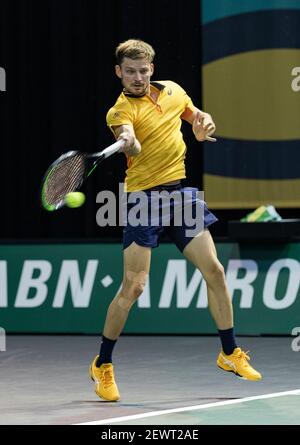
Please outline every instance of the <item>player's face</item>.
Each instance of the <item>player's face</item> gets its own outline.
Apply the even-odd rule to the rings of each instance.
[[[153,64],[145,59],[137,59],[135,60],[125,57],[120,65],[116,65],[116,74],[121,80],[124,87],[126,91],[137,96],[142,96],[149,92],[150,79],[153,73],[154,68]]]

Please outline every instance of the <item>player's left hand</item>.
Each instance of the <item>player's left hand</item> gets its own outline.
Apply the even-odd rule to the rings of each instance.
[[[192,128],[195,136],[198,141],[204,141],[215,142],[218,140],[215,138],[211,137],[211,135],[215,132],[216,128],[211,116],[207,113],[204,113],[198,112],[193,122]]]

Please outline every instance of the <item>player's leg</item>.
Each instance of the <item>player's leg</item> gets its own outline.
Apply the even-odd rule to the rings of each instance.
[[[214,243],[210,233],[207,229],[202,231],[197,235],[187,244],[183,250],[183,254],[193,265],[199,269],[207,285],[207,290],[208,302],[210,311],[219,331],[223,349],[220,354],[217,361],[218,366],[227,371],[233,372],[237,375],[246,379],[253,380],[261,380],[261,375],[248,364],[249,358],[241,349],[236,346],[233,325],[233,315],[232,304],[225,278],[224,269],[218,259]]]
[[[138,298],[142,293],[149,273],[151,256],[151,248],[147,247],[141,246],[134,242],[124,250],[124,276],[121,290],[115,297],[109,306],[103,332],[104,336],[112,340],[117,340],[122,331],[127,319],[129,311]]]
[[[96,384],[95,389],[96,394],[104,400],[113,401],[119,400],[120,396],[114,377],[114,372],[112,362],[112,351],[125,325],[130,309],[137,299],[142,293],[149,273],[151,257],[151,247],[144,247],[132,242],[124,251],[124,273],[122,285],[120,292],[115,296],[108,309],[105,323],[99,357],[97,355],[90,368],[90,375]]]
[[[227,330],[233,327],[233,313],[231,300],[226,283],[225,278],[224,269],[217,257],[215,246],[210,233],[207,229],[202,231],[187,244],[183,251],[184,256],[196,267],[200,270],[206,283],[209,308],[213,318],[219,330]],[[227,352],[231,353],[236,346],[236,345],[233,341],[231,351],[227,349]]]

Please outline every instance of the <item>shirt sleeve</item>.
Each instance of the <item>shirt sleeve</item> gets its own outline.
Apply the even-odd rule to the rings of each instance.
[[[108,127],[113,131],[112,127],[117,126],[124,125],[128,124],[133,125],[133,114],[132,109],[129,103],[123,101],[120,103],[116,103],[108,112],[106,116],[106,119]]]
[[[192,100],[186,92],[180,85],[176,84],[179,91],[179,93],[181,96],[182,110],[181,119],[185,119],[186,118],[191,114],[193,113],[194,109],[195,108]]]
[[[182,114],[181,115],[181,119],[185,119],[186,118],[191,114],[193,113],[194,109],[194,105],[191,98],[190,98],[186,92],[182,89],[183,95],[184,106],[184,110]]]

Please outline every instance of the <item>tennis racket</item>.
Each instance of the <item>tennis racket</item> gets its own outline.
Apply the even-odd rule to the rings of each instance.
[[[68,193],[74,192],[79,189],[95,169],[102,161],[120,150],[124,144],[123,140],[118,141],[99,152],[91,154],[85,153],[78,151],[70,151],[62,155],[55,161],[50,166],[43,177],[41,191],[41,203],[43,208],[49,211],[53,211],[57,210],[65,205],[65,198]]]

